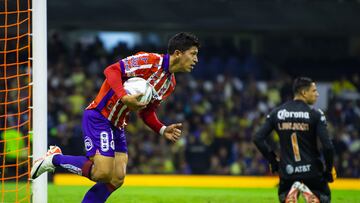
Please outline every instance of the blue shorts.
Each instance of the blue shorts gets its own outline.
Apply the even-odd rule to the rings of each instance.
[[[85,110],[83,115],[82,126],[83,135],[84,143],[86,151],[86,156],[92,157],[96,154],[100,154],[104,156],[114,157],[115,152],[120,152],[127,153],[127,144],[124,129],[119,129],[112,125],[110,121],[105,118],[101,113],[95,110]]]

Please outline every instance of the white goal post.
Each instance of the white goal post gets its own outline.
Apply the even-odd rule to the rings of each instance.
[[[32,125],[33,145],[32,143],[33,160],[36,160],[45,154],[47,149],[47,12],[47,4],[46,0],[32,0],[32,57],[33,61],[32,66],[32,84],[33,90],[32,99],[33,103],[32,108],[33,116],[32,121]],[[32,202],[37,203],[47,203],[47,182],[48,182],[46,174],[39,177],[33,181],[32,188]]]

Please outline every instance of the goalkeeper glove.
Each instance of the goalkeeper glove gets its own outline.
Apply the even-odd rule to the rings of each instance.
[[[337,177],[337,175],[335,167],[332,167],[331,171],[326,171],[325,174],[325,179],[329,182],[331,183],[334,182],[334,181]]]

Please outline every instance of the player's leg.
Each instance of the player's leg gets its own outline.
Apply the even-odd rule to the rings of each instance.
[[[86,156],[73,156],[69,155],[55,154],[52,158],[51,162],[54,169],[57,167],[61,167],[68,170],[70,172],[87,177],[91,180],[95,181],[110,182],[112,175],[112,170],[114,161],[114,157],[107,155],[103,155],[99,154],[93,155],[90,159]]]
[[[283,179],[280,178],[279,186],[278,191],[278,196],[279,200],[281,203],[285,203],[286,197],[288,193],[290,190],[291,186],[293,182],[294,181],[290,181]]]
[[[280,177],[280,180],[278,190],[278,196],[280,203],[285,203],[286,196],[289,190],[290,190],[291,184],[287,183],[287,181],[283,180]]]
[[[35,179],[45,172],[54,172],[56,167],[62,167],[75,174],[81,175],[89,178],[91,167],[92,169],[93,162],[89,160],[86,156],[77,156],[63,155],[60,148],[57,146],[50,146],[45,156],[35,161],[31,170],[31,179]]]
[[[292,180],[288,180],[282,179],[280,178],[279,188],[278,191],[279,201],[282,203],[296,203],[298,199],[299,194],[299,190],[298,187],[300,184],[300,182]]]
[[[82,202],[85,203],[91,203],[95,202],[96,203],[105,202],[110,195],[118,188],[123,184],[126,172],[126,167],[128,158],[127,153],[127,145],[124,130],[120,130],[113,127],[112,130],[112,134],[115,139],[111,139],[112,144],[110,145],[114,146],[115,152],[115,158],[113,159],[111,167],[107,168],[112,170],[109,181],[103,182],[99,182],[94,185],[86,194]],[[94,166],[97,166],[96,158],[104,158],[100,156],[94,156]],[[97,174],[96,170],[92,173]],[[97,175],[98,177],[102,175]],[[105,176],[108,178],[110,176]],[[108,175],[108,172],[105,173]]]
[[[112,162],[113,167],[111,180],[108,183],[104,182],[99,182],[94,185],[85,195],[83,199],[82,203],[101,203],[105,202],[110,195],[118,188],[123,184],[126,172],[126,168],[128,157],[126,153],[115,152],[115,158]],[[96,166],[97,164],[96,160],[93,166]]]
[[[106,200],[111,194],[115,189],[115,188],[110,182],[112,177],[114,164],[114,157],[112,157],[104,156],[100,154],[96,154],[95,156],[90,159],[94,162],[91,172],[91,178],[89,179],[96,181],[97,183],[89,189],[87,193],[85,195],[82,201],[82,203],[102,203],[106,201]]]
[[[48,171],[49,172],[53,172],[55,171],[55,167],[52,162],[53,161],[53,157],[56,155],[62,154],[62,152],[60,148],[56,146],[50,146],[49,149],[44,157],[42,157],[34,161],[31,171],[31,178],[34,179],[35,179],[43,173]]]
[[[115,138],[114,140],[115,144],[115,160],[113,174],[111,182],[114,186],[116,188],[117,188],[121,187],[124,182],[125,177],[126,173],[126,167],[128,162],[128,158],[127,151],[128,153],[127,144],[125,133],[123,129],[122,130],[115,128],[113,128],[113,130]]]
[[[329,203],[331,200],[331,194],[330,189],[327,182],[322,178],[313,178],[315,179],[305,180],[300,189],[306,201],[307,202],[311,202]]]
[[[299,188],[303,197],[304,197],[306,202],[309,203],[319,203],[320,201],[318,197],[303,183],[302,183]]]
[[[301,185],[302,184],[298,181],[295,181],[292,185],[289,192],[288,193],[285,200],[285,203],[297,203],[298,197],[300,192],[299,188]]]
[[[127,153],[123,153],[117,152],[115,154],[115,161],[113,173],[113,176],[110,183],[116,188],[118,188],[122,186],[123,185],[126,174],[126,168],[128,160],[128,156]]]
[[[112,177],[114,161],[114,157],[105,156],[100,154],[97,154],[89,159],[93,161],[93,165],[91,170],[89,179],[90,179],[96,182],[110,182],[110,181]]]
[[[105,168],[105,164],[97,164],[95,167],[92,160],[87,157],[93,157],[97,154],[101,154],[101,158],[93,159],[96,160],[101,159],[98,163],[102,163],[101,160],[109,163],[113,161],[114,153],[113,139],[112,126],[110,122],[98,112],[94,110],[87,110],[84,112],[82,126],[84,137],[84,142],[86,151],[86,156],[78,156],[62,155],[60,148],[56,147],[57,150],[60,150],[60,153],[53,153],[50,149],[44,159],[39,161],[35,161],[31,172],[31,176],[33,179],[48,171],[54,171],[56,167],[62,167],[73,173],[84,176],[96,181],[103,181],[108,182],[111,178],[112,164],[110,169],[99,169],[101,168]],[[93,175],[92,169],[95,171]]]

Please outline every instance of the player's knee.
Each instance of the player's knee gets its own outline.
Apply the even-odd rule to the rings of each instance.
[[[91,177],[93,181],[108,182],[110,182],[112,178],[112,172],[111,170],[103,169],[97,169],[92,171],[92,175]]]
[[[93,180],[95,181],[106,182],[104,183],[109,182],[111,181],[111,175],[107,174],[108,173],[99,172],[97,173],[95,173],[92,177]]]
[[[115,172],[112,179],[112,183],[116,188],[121,187],[124,182],[125,177],[126,173],[126,170],[125,169],[119,170],[121,168],[117,167],[116,166]]]
[[[121,187],[123,185],[125,178],[125,176],[116,176],[115,178],[114,176],[111,182],[112,184],[113,185],[117,188]]]

